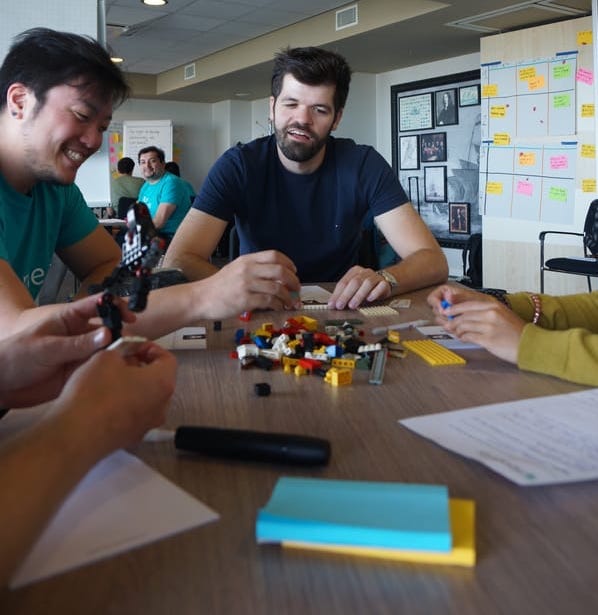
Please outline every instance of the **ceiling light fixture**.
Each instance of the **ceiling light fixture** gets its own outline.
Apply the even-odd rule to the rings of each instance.
[[[167,4],[169,0],[141,0],[142,3],[149,6],[162,6]]]

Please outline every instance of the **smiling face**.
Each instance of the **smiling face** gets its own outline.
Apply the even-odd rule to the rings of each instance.
[[[161,161],[157,152],[153,151],[150,151],[139,155],[139,165],[143,176],[146,181],[153,183],[159,180],[164,175],[165,169],[165,162]]]
[[[22,121],[20,128],[23,151],[23,177],[32,185],[38,181],[51,181],[63,184],[72,184],[75,180],[77,171],[83,162],[99,149],[102,143],[103,134],[108,128],[112,115],[112,102],[101,101],[90,89],[79,89],[73,85],[62,85],[51,88],[47,93],[45,102],[41,104],[30,90],[18,84],[14,84],[15,96],[11,102],[18,110],[18,116]]]
[[[279,155],[282,163],[288,170],[305,173],[314,171],[321,163],[324,157],[326,141],[332,130],[336,129],[342,114],[342,109],[335,113],[334,102],[335,85],[312,86],[301,83],[288,73],[284,77],[280,94],[276,99],[270,98],[270,118],[273,123]]]

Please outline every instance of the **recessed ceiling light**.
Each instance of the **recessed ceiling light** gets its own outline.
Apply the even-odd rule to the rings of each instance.
[[[169,0],[141,0],[142,3],[149,6],[162,6],[167,4]]]
[[[236,92],[235,95],[237,97],[247,97],[251,95],[251,93],[249,92]]]

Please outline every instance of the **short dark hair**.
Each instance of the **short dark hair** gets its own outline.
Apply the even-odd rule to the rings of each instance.
[[[335,93],[334,97],[335,113],[344,108],[348,94],[351,77],[351,70],[346,60],[337,53],[316,47],[292,48],[288,47],[275,55],[271,84],[271,94],[276,100],[282,89],[283,76],[290,73],[298,82],[308,85],[322,85],[326,84],[335,85]]]
[[[117,169],[119,173],[124,174],[129,174],[133,171],[135,164],[134,160],[129,157],[123,157],[118,161],[117,165]]]
[[[112,104],[118,107],[131,93],[120,69],[112,62],[106,50],[94,38],[43,28],[33,28],[16,36],[0,68],[0,111],[6,106],[8,89],[12,83],[21,83],[33,91],[38,101],[38,109],[44,105],[48,90],[59,85],[71,85],[80,90],[92,89],[104,100],[111,100]]]
[[[139,150],[138,155],[138,163],[141,155],[150,152],[156,152],[161,163],[165,163],[165,154],[163,150],[155,146],[147,146]]]
[[[165,170],[170,173],[180,177],[180,168],[177,162],[173,161],[170,161],[165,164]]]

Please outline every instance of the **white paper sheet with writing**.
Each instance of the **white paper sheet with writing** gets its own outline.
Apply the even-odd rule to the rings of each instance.
[[[527,486],[592,480],[598,478],[598,389],[588,389],[581,392],[502,403],[437,414],[415,417],[399,421],[402,425],[452,451],[478,461],[517,484]]]
[[[134,548],[215,520],[219,515],[149,467],[136,457],[124,451],[117,451],[97,464],[79,484],[62,505],[11,580],[10,585],[13,589]],[[0,441],[30,425],[41,414],[37,409],[13,411],[0,421]]]

